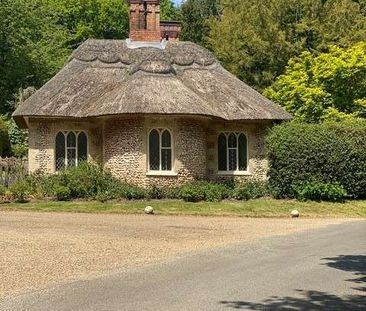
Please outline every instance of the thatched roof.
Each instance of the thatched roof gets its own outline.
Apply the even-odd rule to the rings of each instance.
[[[17,108],[13,115],[20,124],[24,117],[67,117],[80,118],[126,114],[161,114],[209,116],[229,120],[281,120],[292,117],[280,107],[264,97],[224,69],[209,51],[195,44],[188,42],[169,42],[163,50],[155,47],[128,48],[126,41],[108,40],[88,40],[75,50],[66,66],[54,77],[32,96]]]

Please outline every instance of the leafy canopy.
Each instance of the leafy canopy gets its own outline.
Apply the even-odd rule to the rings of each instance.
[[[220,0],[187,0],[181,5],[180,10],[179,18],[182,22],[182,30],[181,39],[185,41],[189,41],[197,43],[201,45],[208,45],[207,39],[210,28],[209,23],[210,19],[215,16],[218,16],[220,12],[220,6],[219,4]]]
[[[227,69],[244,81],[260,90],[270,85],[276,77],[282,74],[288,62],[292,57],[300,55],[302,51],[321,52],[326,51],[329,45],[336,45],[346,47],[361,41],[366,41],[366,0],[361,0],[221,0],[222,14],[209,22],[210,30],[207,39],[211,48]]]
[[[300,56],[290,60],[289,64],[284,74],[279,77],[273,85],[265,90],[265,95],[281,105],[299,121],[312,122],[347,119],[361,117],[366,119],[366,41],[355,45],[349,48],[343,49],[335,46],[331,47],[329,53],[322,53],[316,56],[308,52],[303,52]]]
[[[40,86],[55,73],[62,65],[70,52],[65,43],[69,36],[66,29],[59,25],[56,12],[48,9],[38,0],[1,0],[0,5],[0,112],[4,113],[11,109],[9,102],[21,87],[25,88],[30,85]]]
[[[160,19],[163,20],[175,20],[177,17],[177,9],[174,4],[173,1],[169,0],[161,0],[160,3]]]

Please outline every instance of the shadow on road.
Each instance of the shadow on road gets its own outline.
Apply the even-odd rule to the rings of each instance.
[[[288,311],[311,310],[324,310],[341,311],[345,310],[360,311],[366,310],[366,297],[364,294],[356,295],[342,296],[342,297],[325,292],[316,291],[296,290],[298,297],[282,297],[274,296],[262,301],[258,303],[242,301],[220,301],[220,304],[224,305],[232,309],[261,310],[269,310],[273,311],[280,310]],[[359,285],[353,289],[363,292],[366,290],[364,286],[366,282],[366,256],[360,255],[341,255],[336,257],[321,259],[328,261],[323,264],[336,269],[354,273],[355,278],[345,280]]]
[[[345,280],[347,281],[357,283],[362,287],[357,287],[353,289],[362,291],[366,291],[366,256],[360,255],[339,255],[341,256],[326,258],[322,259],[329,261],[323,264],[333,268],[349,272],[353,272],[356,277],[351,279]]]

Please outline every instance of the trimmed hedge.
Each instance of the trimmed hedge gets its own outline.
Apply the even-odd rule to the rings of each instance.
[[[269,182],[277,198],[295,198],[298,186],[305,183],[314,182],[329,184],[338,184],[345,190],[350,197],[359,199],[366,198],[366,120],[335,123],[311,124],[288,123],[273,127],[267,138],[267,149],[269,161]]]

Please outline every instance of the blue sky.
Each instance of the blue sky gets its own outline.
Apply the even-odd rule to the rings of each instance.
[[[183,1],[181,0],[173,0],[173,2],[177,5],[181,3]]]

